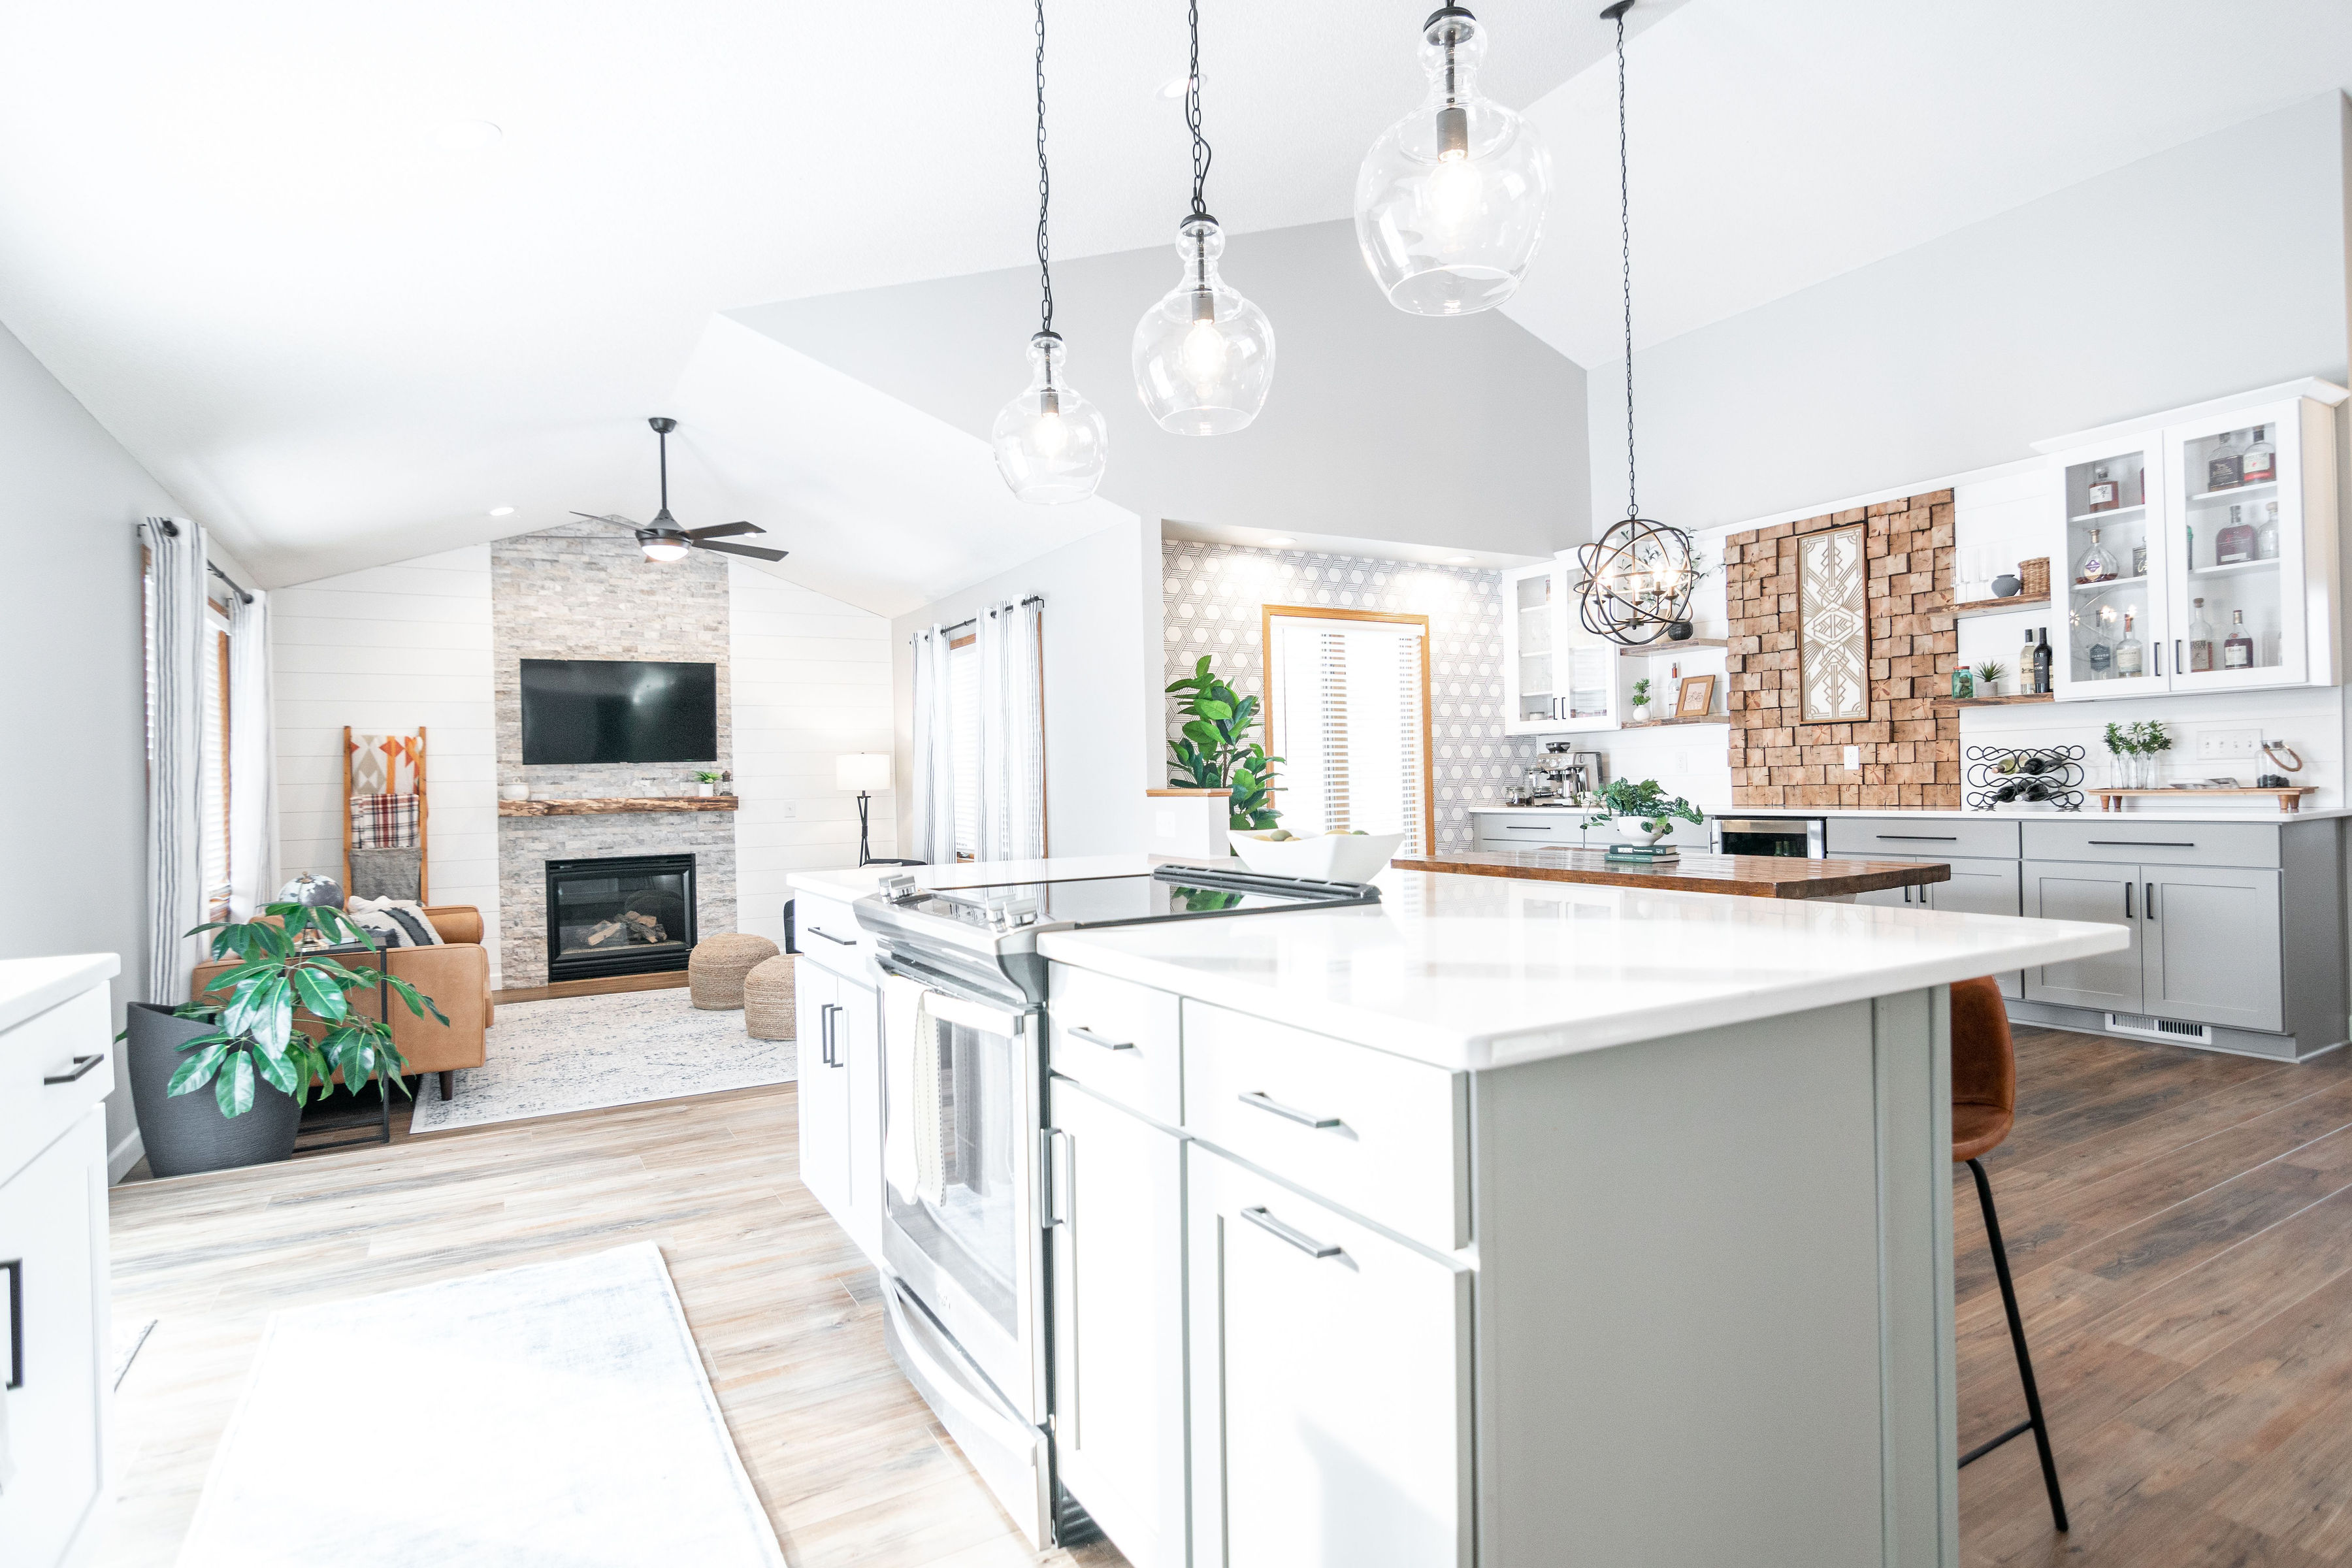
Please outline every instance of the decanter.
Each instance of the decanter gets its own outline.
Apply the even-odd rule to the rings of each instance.
[[[2109,580],[2119,575],[2116,557],[2101,543],[2101,531],[2094,529],[2091,532],[2090,544],[2076,564],[2075,581],[2080,584]]]

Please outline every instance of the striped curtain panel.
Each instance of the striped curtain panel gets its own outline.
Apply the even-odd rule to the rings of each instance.
[[[150,517],[142,524],[146,552],[147,678],[149,733],[147,953],[144,1000],[168,1005],[184,1001],[204,942],[184,934],[205,920],[200,820],[202,733],[200,660],[205,644],[205,557],[201,528],[194,523]]]
[[[937,626],[913,635],[913,856],[928,864],[953,864],[956,859],[956,786],[953,687],[950,665],[950,637]]]
[[[1040,605],[1006,603],[987,608],[978,619],[979,680],[979,859],[991,861],[1037,858],[1045,853],[1044,756],[1039,662]]]
[[[278,826],[275,771],[274,708],[270,679],[268,594],[252,588],[249,605],[232,595],[230,603],[231,636],[229,684],[231,809],[230,841],[231,906],[234,919],[249,920],[274,897],[278,885],[276,858]]]

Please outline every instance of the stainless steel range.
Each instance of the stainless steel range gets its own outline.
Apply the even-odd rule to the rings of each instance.
[[[1046,1235],[1052,1221],[1041,1198],[1042,1131],[1047,1124],[1046,965],[1035,950],[1040,934],[1062,930],[1378,903],[1373,888],[1170,866],[1152,873],[932,890],[896,876],[854,906],[860,924],[876,934],[884,1009],[884,1251],[887,1339],[894,1356],[1014,1519],[1040,1548],[1055,1538],[1059,1512],[1046,1420],[1051,1407]]]

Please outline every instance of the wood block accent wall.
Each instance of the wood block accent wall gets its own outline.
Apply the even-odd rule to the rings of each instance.
[[[1876,806],[1958,809],[1962,805],[1958,712],[1934,707],[1958,662],[1953,616],[1953,492],[1945,489],[1731,535],[1724,546],[1730,644],[1727,658],[1733,803],[1744,806]],[[1815,530],[1865,522],[1871,702],[1866,723],[1801,724],[1796,539]],[[1861,769],[1844,766],[1843,747],[1860,748]]]

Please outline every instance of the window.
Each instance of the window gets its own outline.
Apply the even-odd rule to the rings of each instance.
[[[202,721],[199,793],[199,828],[202,879],[208,921],[228,918],[231,881],[230,860],[230,786],[229,632],[226,618],[208,602],[202,655],[198,661]]]
[[[1403,833],[1406,853],[1426,853],[1433,841],[1428,747],[1427,616],[1269,605],[1265,608],[1265,705],[1269,752],[1283,758],[1274,803],[1286,829],[1302,836],[1338,830]]]

